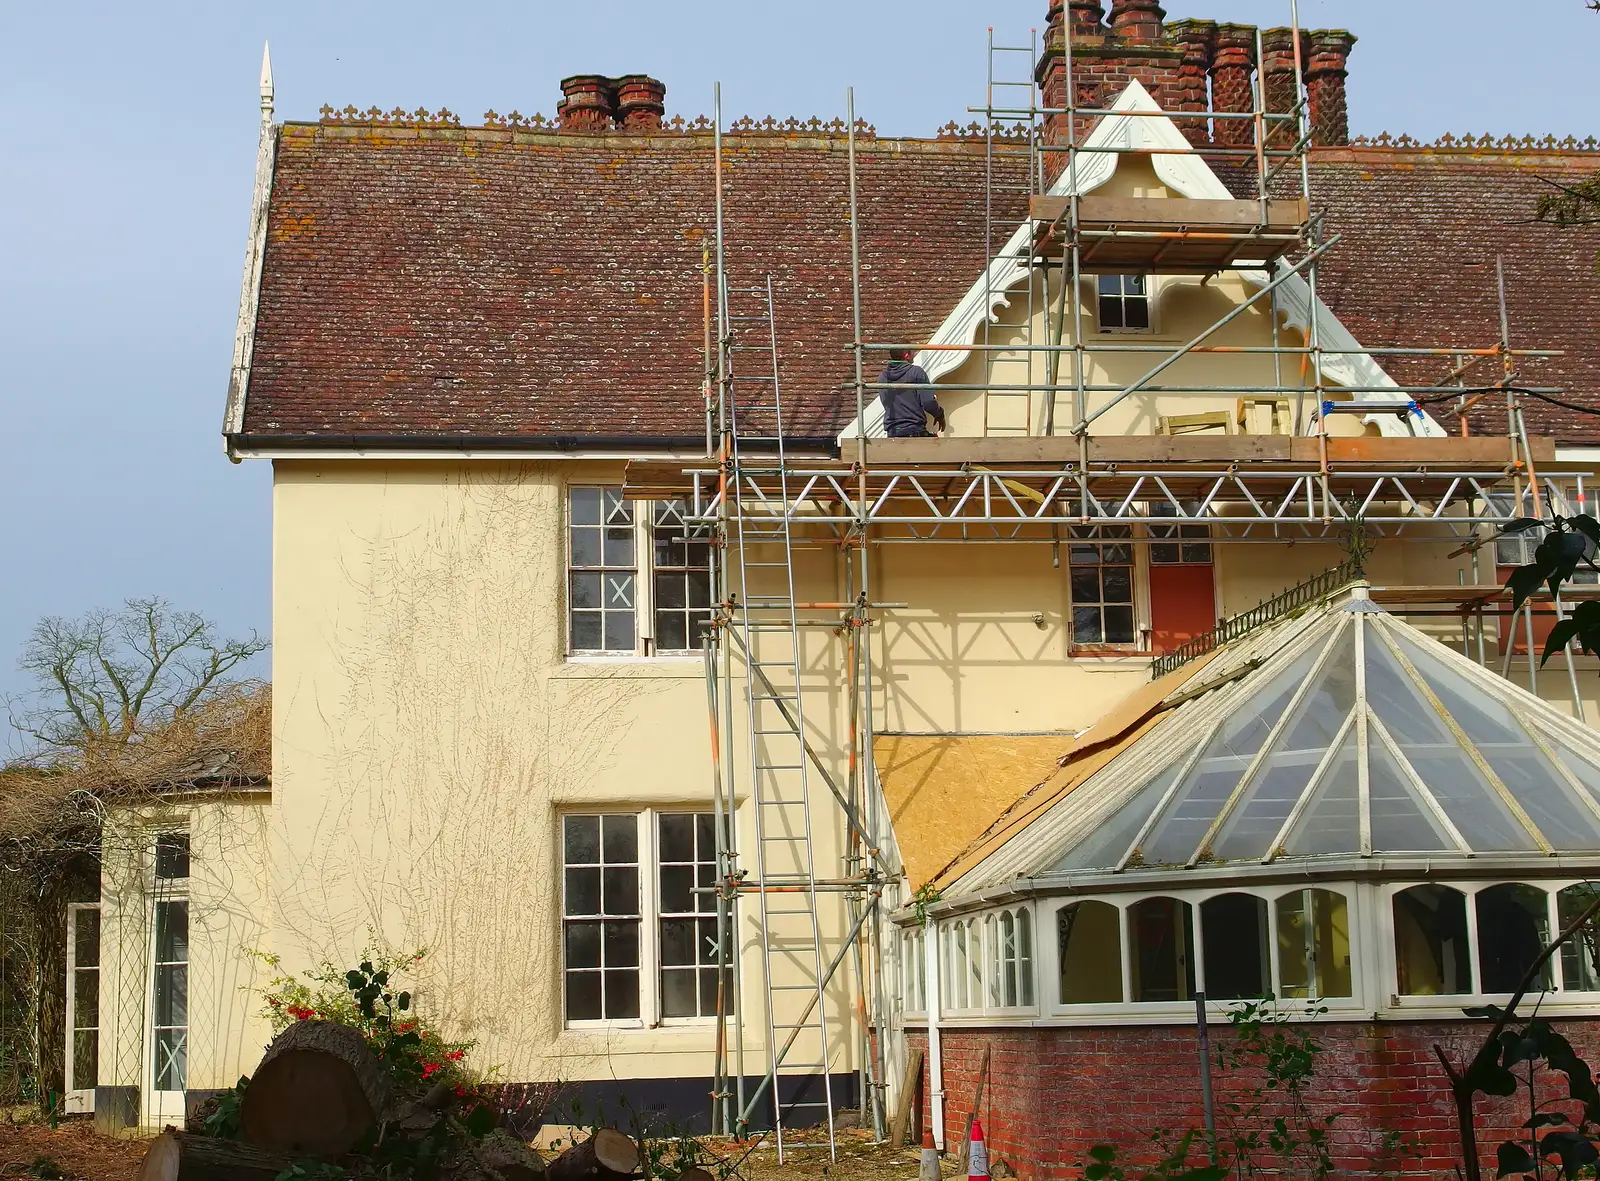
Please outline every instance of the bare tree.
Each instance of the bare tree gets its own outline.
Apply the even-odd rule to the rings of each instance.
[[[23,650],[18,667],[35,675],[40,685],[35,706],[21,715],[13,715],[13,726],[42,746],[45,755],[131,741],[151,728],[175,721],[236,680],[235,669],[269,645],[255,632],[242,639],[219,638],[212,623],[196,612],[175,610],[164,598],[129,598],[120,609],[97,609],[77,618],[45,617],[35,625]]]

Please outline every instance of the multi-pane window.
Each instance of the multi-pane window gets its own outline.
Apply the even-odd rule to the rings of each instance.
[[[567,815],[562,818],[564,984],[566,1021],[642,1021],[715,1016],[717,1009],[717,931],[715,894],[716,854],[715,819],[711,813],[653,812]]]
[[[1138,274],[1102,275],[1098,276],[1097,291],[1099,325],[1101,332],[1128,331],[1146,331],[1151,327],[1149,298],[1146,276]]]
[[[716,1016],[717,1008],[717,943],[715,895],[709,892],[715,881],[716,859],[714,816],[710,814],[658,813],[660,1002],[662,1017]]]
[[[563,818],[564,897],[563,902],[566,992],[567,1021],[634,1019],[641,1015],[639,994],[641,915],[638,815],[631,814],[569,815]]]
[[[632,652],[636,649],[635,606],[637,572],[633,502],[624,499],[619,488],[572,487],[569,494],[569,643],[573,652]]]
[[[685,523],[683,500],[654,502],[652,509],[653,614],[656,648],[662,651],[679,651],[700,647],[702,629],[710,623],[712,598],[711,567],[712,540],[709,528]]]
[[[1072,609],[1072,643],[1077,644],[1133,644],[1135,640],[1134,597],[1134,556],[1129,525],[1073,526],[1069,560]]]
[[[154,913],[153,1010],[152,1020],[154,1071],[154,1089],[158,1091],[183,1091],[186,1084],[187,996],[189,949],[189,905],[187,900],[162,900],[156,902]]]
[[[156,878],[162,880],[187,879],[190,871],[190,838],[187,832],[161,833],[156,838],[154,852],[154,873]]]
[[[68,910],[68,967],[66,1085],[70,1111],[93,1111],[93,1090],[97,1084],[98,1066],[98,1007],[100,972],[100,910],[92,904],[72,904]]]
[[[1148,534],[1153,540],[1149,548],[1149,557],[1151,565],[1211,564],[1213,560],[1209,525],[1152,523],[1148,528]]]
[[[712,618],[712,530],[685,520],[684,501],[634,501],[626,499],[621,488],[573,486],[568,493],[568,643],[570,652],[584,654],[644,654],[698,650],[703,630]]]

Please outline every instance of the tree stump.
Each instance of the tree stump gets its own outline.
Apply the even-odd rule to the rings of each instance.
[[[251,1144],[300,1157],[334,1158],[349,1152],[385,1110],[390,1094],[390,1081],[358,1030],[328,1021],[297,1021],[277,1036],[267,1050],[242,1097],[240,1115],[243,1138]]]
[[[716,1181],[712,1173],[697,1166],[688,1168],[679,1173],[677,1181]]]
[[[137,1176],[137,1181],[272,1181],[294,1164],[294,1158],[238,1141],[216,1139],[179,1131],[170,1127],[153,1140],[142,1161]]]
[[[601,1128],[589,1139],[566,1150],[547,1167],[548,1181],[577,1181],[582,1178],[598,1181],[621,1181],[632,1176],[639,1169],[640,1155],[636,1143],[623,1132],[613,1128]]]

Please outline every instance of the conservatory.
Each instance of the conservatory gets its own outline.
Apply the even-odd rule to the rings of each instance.
[[[1375,606],[1359,583],[1334,600],[1247,637],[1155,685],[1143,706],[1014,802],[980,838],[923,883],[925,926],[903,914],[901,954],[906,1025],[1119,1025],[1194,1022],[1196,993],[1217,1004],[1264,996],[1317,1001],[1330,1020],[1461,1017],[1463,1007],[1513,992],[1549,937],[1590,905],[1600,864],[1600,734]],[[1575,1016],[1600,1008],[1600,976],[1592,937],[1568,944],[1537,980],[1542,1013]]]

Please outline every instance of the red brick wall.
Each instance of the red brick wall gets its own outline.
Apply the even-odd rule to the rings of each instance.
[[[1023,1179],[1078,1178],[1090,1146],[1112,1142],[1131,1160],[1149,1160],[1149,1133],[1203,1128],[1198,1055],[1192,1026],[946,1030],[942,1031],[946,1147],[953,1153],[965,1128],[984,1048],[991,1051],[990,1075],[980,1112],[991,1160],[1006,1159]],[[1456,1062],[1467,1062],[1485,1030],[1481,1026],[1447,1022],[1329,1023],[1316,1027],[1322,1047],[1312,1100],[1314,1112],[1339,1112],[1334,1129],[1335,1176],[1442,1178],[1454,1176],[1458,1138],[1447,1084],[1432,1047],[1438,1043]],[[1480,1099],[1480,1138],[1488,1176],[1493,1176],[1495,1148],[1526,1118],[1526,1091],[1511,1101]],[[1590,1062],[1600,1056],[1600,1022],[1555,1022]],[[1391,1130],[1421,1143],[1423,1153],[1398,1168],[1382,1149]],[[1218,1109],[1238,1092],[1244,1080],[1216,1074]],[[909,1030],[911,1047],[927,1048],[923,1030]],[[1211,1026],[1214,1044],[1232,1036],[1226,1027]]]

